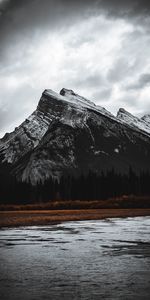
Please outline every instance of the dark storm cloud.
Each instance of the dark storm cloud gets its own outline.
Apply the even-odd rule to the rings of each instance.
[[[86,12],[88,15],[88,5],[92,1],[81,1],[81,4],[79,1],[59,0],[25,0],[5,0],[1,2],[0,11],[1,11],[0,18],[0,37],[1,41],[0,46],[1,54],[5,52],[5,50],[9,44],[16,43],[20,38],[24,39],[28,37],[32,39],[32,35],[36,30],[36,32],[44,29],[49,30],[56,29],[60,26],[65,26],[71,24],[76,21],[81,17],[86,17]]]
[[[130,0],[123,1],[119,0],[52,0],[0,0],[0,117],[0,130],[4,132],[12,124],[18,124],[33,111],[44,88],[51,88],[58,91],[63,87],[74,89],[80,94],[104,106],[114,112],[118,109],[118,106],[124,106],[127,110],[131,108],[133,113],[149,108],[149,96],[143,88],[149,86],[149,54],[150,40],[149,36],[150,16],[150,1]],[[137,92],[142,88],[144,92],[138,103],[137,99]],[[143,74],[138,78],[137,74]]]
[[[16,26],[16,30],[17,29],[20,30],[24,28],[31,28],[37,26],[44,26],[44,24],[52,26],[56,26],[62,22],[66,23],[66,19],[72,19],[73,16],[77,17],[82,15],[84,18],[84,14],[91,3],[91,1],[80,1],[58,0],[25,0],[27,1],[21,0],[4,0],[1,5],[1,25],[8,23],[8,27],[10,25]],[[92,7],[94,7],[94,3],[97,1],[93,1]],[[18,23],[20,24],[20,28],[17,28]]]
[[[76,0],[39,0],[2,0],[0,3],[1,18],[0,16],[1,33],[4,37],[7,30],[10,30],[10,35],[12,30],[20,30],[24,29],[33,28],[37,26],[41,27],[45,24],[49,24],[51,26],[56,26],[63,21],[65,23],[69,19],[80,17],[84,18],[86,13],[94,12],[99,14],[102,11],[111,16],[120,17],[144,15],[148,14],[150,11],[150,1],[134,0],[128,0],[124,1],[116,0],[88,0],[84,1]],[[2,34],[2,28],[6,27]]]
[[[56,29],[60,26],[68,26],[73,23],[80,19],[85,18],[89,14],[97,14],[102,13],[107,14],[111,17],[135,17],[144,15],[144,16],[150,12],[150,1],[132,0],[121,1],[117,0],[88,0],[84,1],[74,0],[26,0],[0,0],[0,41],[1,39],[0,48],[1,54],[7,54],[6,48],[9,47],[9,44],[16,43],[18,39],[27,37],[30,39],[34,30],[39,31],[45,27],[47,29],[52,30],[52,27]]]
[[[102,1],[98,1],[99,7],[106,11],[107,13],[108,14],[112,16],[127,17],[135,16],[148,15],[150,11],[150,2],[147,0],[122,0],[124,1],[116,0],[100,0]]]

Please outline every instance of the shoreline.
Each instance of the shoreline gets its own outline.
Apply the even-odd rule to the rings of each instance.
[[[124,218],[133,217],[146,216],[150,216],[150,209],[73,209],[69,210],[45,210],[43,211],[37,210],[26,211],[28,210],[20,211],[0,211],[0,229],[6,227],[31,226],[50,225],[63,222],[74,221],[95,220],[99,220],[109,218]]]

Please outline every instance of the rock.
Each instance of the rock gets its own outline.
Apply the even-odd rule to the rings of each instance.
[[[83,173],[87,173],[91,170],[98,173],[114,168],[117,172],[126,173],[131,165],[136,172],[150,168],[149,164],[150,158],[150,135],[148,129],[147,117],[140,119],[131,115],[123,109],[119,110],[117,117],[113,116],[110,112],[79,95],[70,90],[64,89],[58,94],[49,89],[44,91],[39,102],[36,110],[18,127],[11,133],[6,135],[0,142],[0,164],[8,163],[10,172],[20,181],[31,182],[34,186],[39,182],[43,182],[51,176],[59,179],[63,175],[69,174],[76,175]]]

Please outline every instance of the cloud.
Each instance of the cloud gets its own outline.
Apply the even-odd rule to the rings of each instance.
[[[148,15],[150,9],[150,5],[148,1],[134,0],[128,0],[124,1],[116,0],[93,0],[91,3],[91,0],[82,1],[76,0],[77,1],[71,0],[25,0],[1,0],[0,7],[1,12],[0,21],[1,51],[7,46],[14,41],[16,42],[20,39],[28,36],[32,42],[32,34],[37,34],[46,28],[50,30],[54,29],[56,30],[60,27],[68,27],[67,30],[71,24],[76,23],[82,19],[86,19],[89,15],[93,15],[98,16],[103,14],[111,18],[130,18],[130,22],[138,18],[137,22],[143,25],[147,24],[147,18],[144,17]],[[30,35],[30,30],[32,33]],[[5,52],[3,50],[3,55]]]
[[[150,8],[150,4],[148,0],[128,0],[124,1],[116,0],[104,0],[106,1],[100,0],[99,3],[99,7],[101,7],[101,9],[105,10],[109,16],[122,17],[131,17],[144,16],[149,15]]]
[[[135,90],[142,89],[148,86],[150,86],[150,73],[148,73],[144,74],[140,75],[140,76],[137,81],[127,86],[127,89]]]
[[[134,62],[132,60],[130,61],[126,55],[125,56],[121,56],[118,58],[116,60],[111,68],[108,72],[107,78],[113,83],[118,82],[124,81],[126,77],[130,75],[132,72],[134,66]]]
[[[25,42],[27,47],[31,43],[34,38],[41,38],[45,33],[45,31],[53,32],[59,30],[63,28],[67,31],[69,27],[73,24],[77,24],[80,19],[84,19],[88,17],[94,9],[94,2],[97,2],[93,0],[92,7],[89,0],[85,1],[51,0],[25,0],[1,0],[0,5],[0,58],[3,63],[12,60],[12,53],[14,53],[15,49],[14,45],[22,46],[23,42]],[[20,47],[20,52],[22,52],[22,47]]]
[[[115,113],[118,108],[122,106],[133,113],[139,114],[145,111],[149,112],[149,108],[148,104],[149,98],[149,88],[148,77],[150,65],[149,53],[150,43],[150,36],[149,31],[150,19],[149,14],[150,4],[145,1],[124,1],[96,0],[92,1],[50,0],[2,0],[0,4],[0,84],[2,88],[0,90],[0,126],[1,134],[6,130],[11,130],[28,116],[35,109],[41,94],[45,88],[51,88],[59,92],[62,87],[70,88],[89,99]]]
[[[33,111],[36,107],[37,103],[35,98],[35,104],[34,102],[34,98],[36,94],[36,91],[29,86],[23,84],[23,85],[18,87],[16,90],[14,86],[13,88],[13,83],[12,81],[12,86],[7,89],[7,93],[6,93],[4,88],[2,92],[1,90],[1,97],[6,100],[0,104],[0,127],[1,135],[3,135],[6,131],[10,131],[14,129],[15,127],[20,125],[20,123],[31,113],[31,109]],[[20,95],[18,98],[18,94]]]
[[[95,100],[97,103],[97,104],[106,105],[107,101],[110,101],[110,99],[112,95],[112,87],[108,86],[110,87],[103,87],[97,91],[98,92],[93,93],[92,97],[94,101]]]
[[[104,79],[101,74],[98,70],[94,72],[91,72],[84,70],[83,77],[79,78],[78,70],[76,74],[76,78],[73,79],[73,83],[75,89],[76,88],[81,89],[85,87],[88,87],[89,90],[93,89],[94,90],[98,87],[100,87],[104,85]],[[72,80],[70,80],[69,84],[73,84],[71,82]]]

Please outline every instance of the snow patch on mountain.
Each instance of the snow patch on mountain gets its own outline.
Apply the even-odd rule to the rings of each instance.
[[[94,151],[94,154],[97,156],[103,154],[101,155],[105,155],[109,156],[110,155],[106,152],[102,150],[96,150],[98,151]]]
[[[14,132],[9,134],[1,140],[2,142],[0,145],[0,153],[2,153],[4,157],[3,162],[7,161],[9,163],[13,163],[23,156],[29,151],[33,149],[38,146],[39,142],[46,132],[50,123],[51,120],[49,120],[49,124],[43,117],[43,113],[38,112],[40,111],[35,111],[32,115],[23,122],[19,127],[15,128]]]
[[[145,121],[150,127],[150,114],[148,114],[144,115],[141,119],[143,121]]]
[[[64,101],[68,102],[72,105],[73,105],[77,108],[82,110],[83,112],[83,108],[90,109],[91,109],[97,112],[102,114],[113,118],[116,119],[115,116],[108,111],[104,108],[98,105],[97,105],[91,101],[73,92],[75,91],[63,88],[60,92],[60,94],[57,93],[49,89],[45,90],[44,93],[44,94],[49,96],[55,99],[56,100],[60,101]]]
[[[119,149],[117,148],[115,148],[114,151],[115,153],[119,153]]]
[[[124,109],[122,108],[120,108],[117,114],[117,118],[121,121],[133,127],[133,128],[137,128],[149,134],[150,134],[150,122],[149,124],[146,120],[146,116],[144,120],[144,116],[143,118],[139,118],[133,115]]]
[[[123,146],[119,145],[121,137],[131,145],[136,144],[137,136],[141,139],[145,140],[149,139],[150,129],[150,115],[144,115],[141,119],[134,116],[123,109],[120,109],[116,117],[104,108],[81,96],[68,89],[62,89],[59,94],[49,89],[44,91],[38,104],[37,108],[33,114],[27,118],[24,122],[11,133],[4,136],[0,141],[0,150],[1,162],[7,161],[14,166],[17,177],[23,181],[31,181],[33,185],[40,181],[44,182],[49,176],[58,178],[64,170],[75,169],[78,167],[77,160],[78,153],[82,153],[82,165],[87,154],[92,158],[91,166],[94,160],[100,160],[102,165],[104,160],[108,161],[111,155],[118,158],[120,154],[126,153],[127,146],[122,143]],[[117,143],[111,142],[116,139]]]

